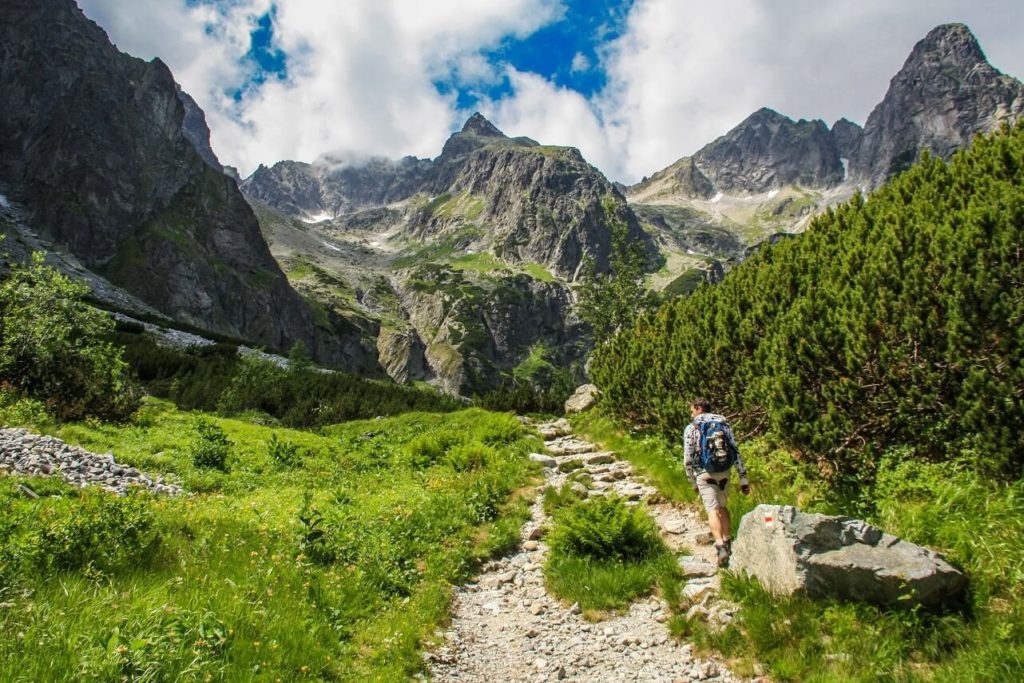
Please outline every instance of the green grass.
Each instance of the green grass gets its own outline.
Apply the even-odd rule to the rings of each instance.
[[[524,455],[539,446],[512,416],[474,409],[446,415],[419,413],[331,426],[318,433],[273,428],[207,414],[202,417],[221,427],[231,442],[227,473],[199,468],[192,461],[197,413],[182,413],[166,402],[148,401],[140,414],[126,425],[40,423],[36,410],[8,406],[0,416],[5,423],[35,422],[47,432],[99,452],[112,451],[121,462],[178,479],[195,494],[178,498],[132,497],[143,527],[155,534],[156,546],[133,544],[119,525],[104,525],[104,515],[88,513],[97,498],[119,500],[101,493],[82,494],[47,479],[29,482],[45,496],[35,501],[18,494],[19,477],[0,480],[0,600],[14,605],[0,611],[0,680],[354,680],[404,680],[423,668],[419,651],[447,616],[451,585],[467,578],[482,558],[513,547],[528,509],[517,493],[534,471]],[[56,539],[91,533],[84,519],[125,548],[103,562],[57,569],[40,563]],[[295,447],[296,462],[282,463],[273,453],[283,442]]]
[[[638,598],[651,594],[657,584],[666,586],[663,591],[675,593],[681,575],[674,556],[660,538],[656,525],[642,508],[628,506],[623,500],[610,496],[580,501],[566,485],[561,490],[545,489],[544,506],[553,516],[553,527],[549,535],[550,553],[544,571],[547,585],[552,594],[568,603],[578,603],[586,617],[598,620],[605,612],[622,610]]]
[[[509,269],[508,265],[500,261],[492,254],[485,252],[479,252],[455,257],[448,260],[451,266],[458,270],[468,270],[486,274]]]
[[[577,557],[566,557],[550,561],[544,569],[549,590],[565,602],[579,604],[585,617],[592,620],[600,619],[605,613],[622,611],[637,599],[651,594],[654,588],[663,578],[676,576],[678,572],[675,557],[669,553],[640,562],[603,561]]]
[[[548,283],[557,281],[555,277],[546,266],[535,263],[525,263],[521,265],[523,272],[524,272],[539,281]]]
[[[698,269],[689,269],[674,279],[664,288],[663,293],[666,296],[683,296],[691,294],[705,281],[705,271]]]

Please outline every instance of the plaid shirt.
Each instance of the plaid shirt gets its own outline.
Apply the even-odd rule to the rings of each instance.
[[[692,486],[696,487],[696,480],[698,475],[705,472],[700,463],[700,433],[696,423],[711,421],[721,421],[724,425],[724,432],[729,443],[735,448],[737,456],[735,466],[741,478],[741,484],[747,484],[747,471],[739,453],[739,449],[732,431],[730,427],[723,416],[710,413],[703,413],[694,418],[693,422],[686,427],[683,437],[684,453],[683,463],[686,474]],[[724,474],[715,471],[715,475]]]

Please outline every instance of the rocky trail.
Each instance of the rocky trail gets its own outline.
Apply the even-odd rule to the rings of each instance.
[[[656,596],[636,601],[626,612],[597,622],[586,621],[577,605],[566,606],[547,593],[542,569],[548,549],[543,537],[547,519],[539,494],[532,507],[532,518],[522,527],[520,547],[512,554],[487,564],[475,582],[456,589],[452,623],[444,635],[444,645],[426,655],[434,681],[472,682],[537,681],[632,681],[661,682],[741,680],[717,661],[694,656],[691,645],[671,639],[667,626],[671,605]],[[570,486],[587,488],[585,495],[592,497],[612,492],[636,504],[645,504],[671,550],[687,552],[678,559],[687,579],[682,593],[692,616],[699,615],[714,624],[731,621],[736,606],[717,600],[719,582],[710,537],[697,513],[663,502],[655,489],[643,481],[630,464],[571,434],[569,422],[561,420],[537,425],[550,455],[534,454],[530,457],[544,465],[545,485],[561,487],[575,471],[583,471],[591,477],[589,486],[577,481]]]

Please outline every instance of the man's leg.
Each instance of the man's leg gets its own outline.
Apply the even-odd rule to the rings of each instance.
[[[717,507],[708,511],[710,529],[715,541],[715,545],[722,545],[725,539],[725,530],[729,529],[728,522],[723,526],[723,512],[725,518],[728,519],[728,511],[721,507]]]

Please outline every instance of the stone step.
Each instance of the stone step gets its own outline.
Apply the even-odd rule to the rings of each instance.
[[[593,452],[596,448],[594,444],[577,439],[565,437],[546,442],[545,447],[550,453],[557,456],[572,455],[578,455]]]

